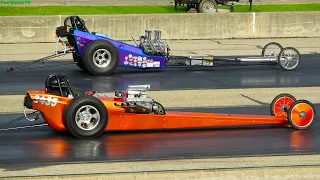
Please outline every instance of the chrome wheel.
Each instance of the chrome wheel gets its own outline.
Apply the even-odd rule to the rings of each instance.
[[[111,62],[111,54],[108,50],[104,49],[98,49],[98,50],[94,52],[93,57],[93,61],[95,65],[96,66],[100,68],[104,68],[108,66]]]
[[[284,48],[279,55],[279,62],[278,62],[281,67],[282,68],[286,70],[292,70],[296,68],[299,64],[300,59],[300,55],[298,51],[296,49],[292,48],[288,47],[290,48]]]
[[[263,56],[268,59],[274,59],[276,60],[278,56],[283,49],[283,48],[280,44],[272,42],[272,43],[267,44],[264,48],[263,51],[262,56]]]
[[[93,130],[98,124],[100,120],[100,115],[97,109],[94,107],[90,105],[86,105],[79,108],[79,109],[76,113],[75,120],[78,127],[83,130],[90,131],[88,130]]]

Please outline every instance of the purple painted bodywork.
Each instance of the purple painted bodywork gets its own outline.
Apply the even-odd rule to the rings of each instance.
[[[82,56],[84,48],[92,41],[97,40],[105,40],[110,42],[117,48],[119,55],[119,62],[118,66],[126,67],[141,68],[164,68],[166,65],[166,57],[164,56],[149,56],[145,54],[141,48],[125,43],[111,39],[105,36],[91,34],[76,30],[74,32],[74,36],[80,56]]]

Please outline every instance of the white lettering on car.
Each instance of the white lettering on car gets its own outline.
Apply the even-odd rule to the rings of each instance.
[[[55,107],[56,106],[58,102],[58,98],[45,97],[45,96],[40,97],[39,95],[35,95],[35,99],[32,101],[36,104],[40,102],[42,106],[43,105]]]

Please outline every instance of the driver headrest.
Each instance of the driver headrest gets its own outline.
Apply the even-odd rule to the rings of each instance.
[[[49,78],[47,78],[45,83],[46,87],[49,86],[55,86],[68,87],[69,83],[69,81],[65,75],[64,74],[60,74],[56,75],[57,74],[52,74],[47,77]]]

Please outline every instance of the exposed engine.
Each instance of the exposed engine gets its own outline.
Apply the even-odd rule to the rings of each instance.
[[[123,99],[123,103],[119,104],[116,103],[115,105],[124,108],[126,113],[142,113],[146,114],[150,113],[159,114],[165,114],[165,111],[163,107],[160,103],[156,102],[151,98],[147,96],[148,92],[150,88],[150,85],[129,85],[127,91],[116,91],[115,94],[116,97],[120,97]]]
[[[145,35],[140,37],[140,46],[144,51],[145,54],[150,55],[155,55],[162,56],[167,55],[167,47],[165,41],[161,39],[161,31],[159,30],[153,30],[155,31],[149,30],[145,30]],[[154,32],[154,37],[152,40],[152,32]]]

